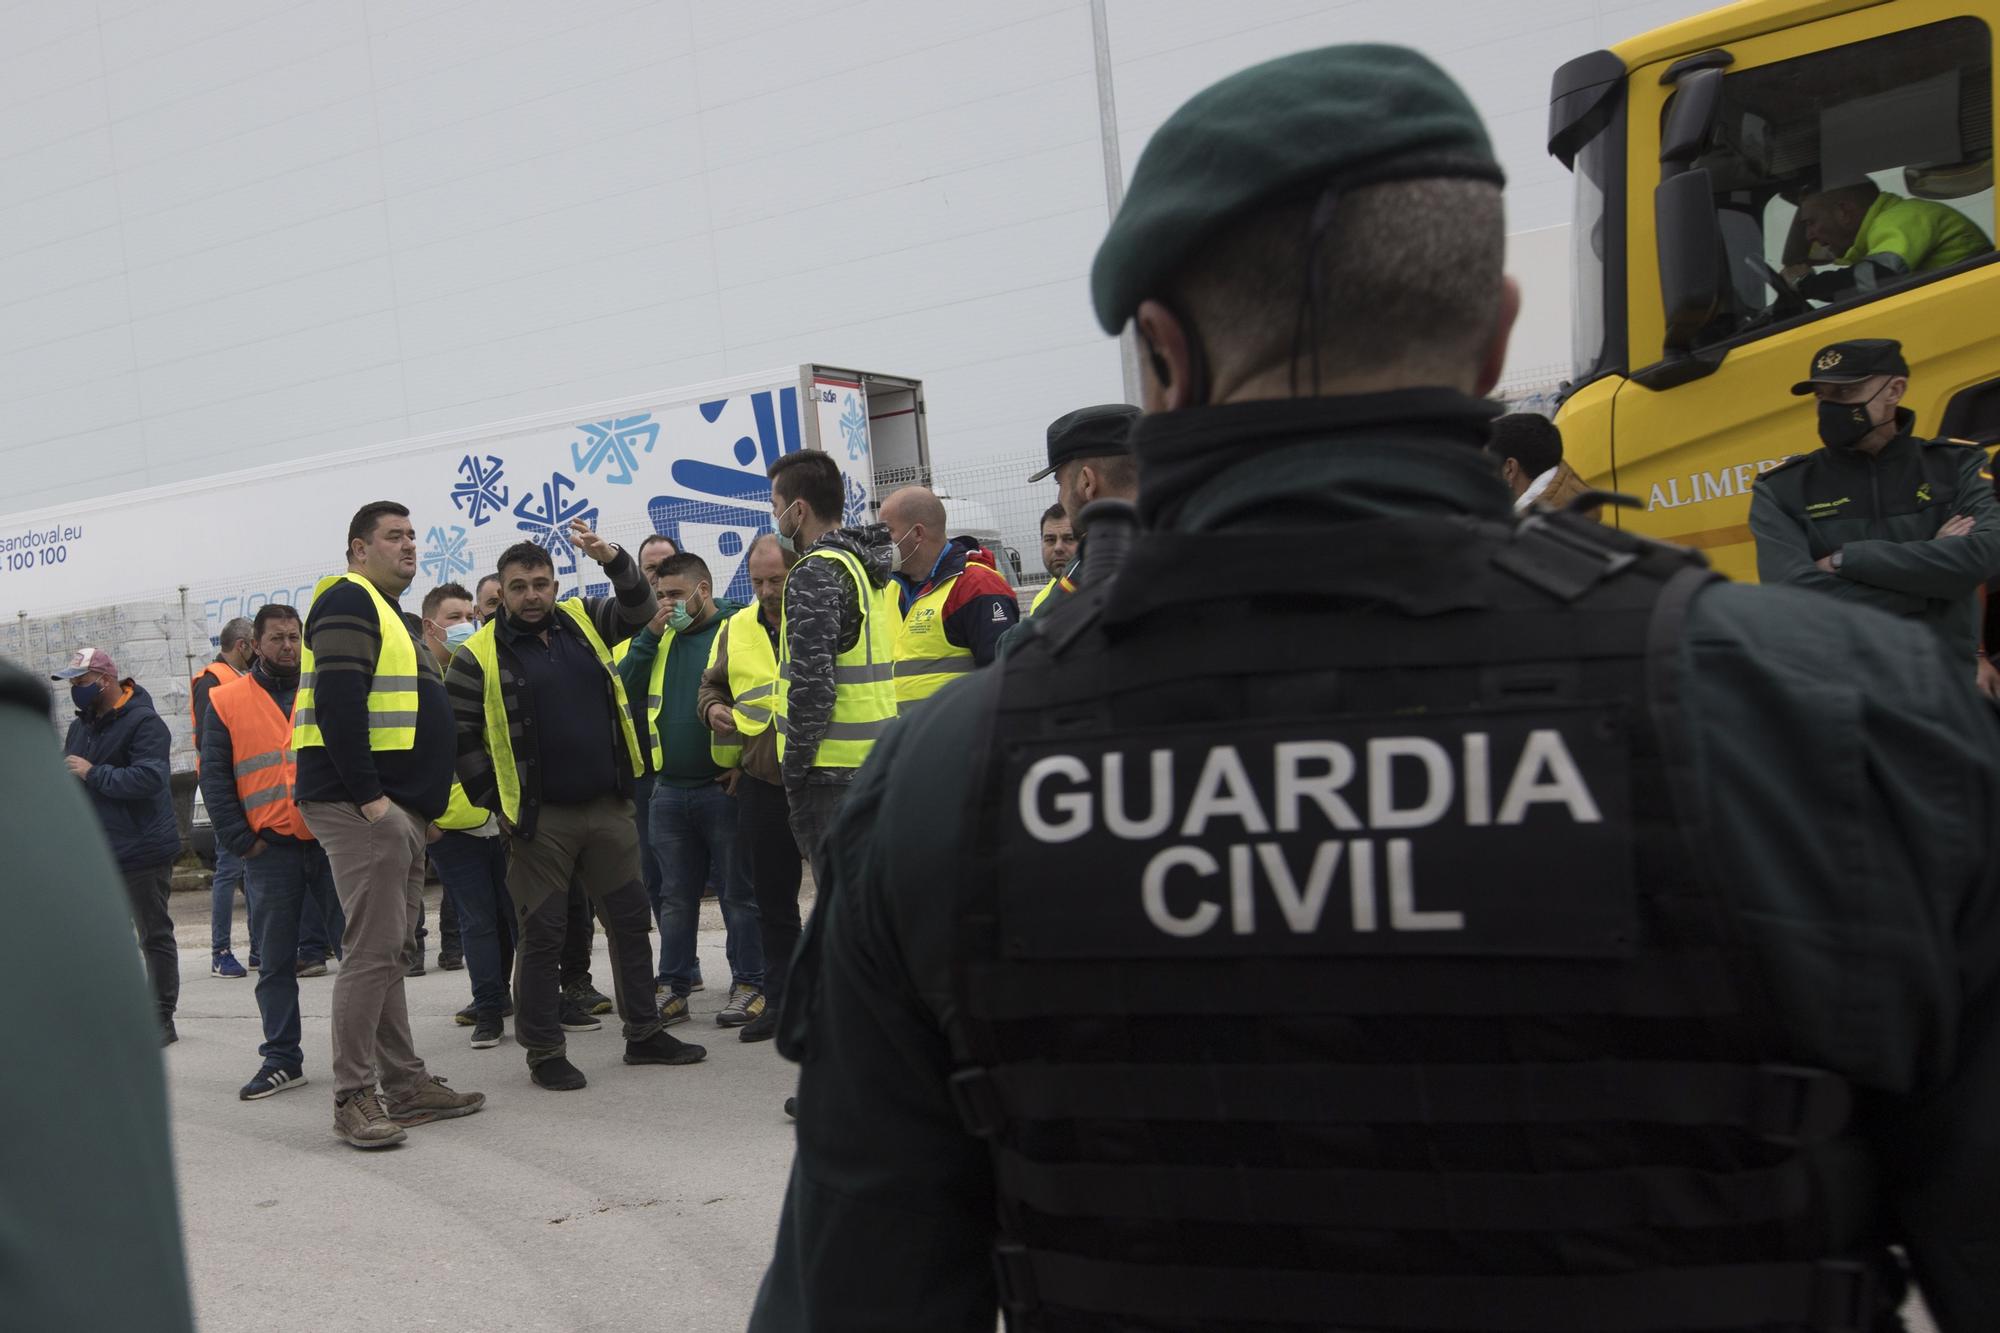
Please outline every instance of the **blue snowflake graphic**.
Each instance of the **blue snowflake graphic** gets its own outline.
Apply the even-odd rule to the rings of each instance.
[[[837,422],[851,462],[867,457],[869,449],[868,434],[868,420],[859,399],[852,392],[844,396],[842,414]]]
[[[463,457],[456,470],[465,478],[454,484],[450,498],[455,507],[468,513],[475,527],[482,526],[491,520],[493,513],[504,512],[510,503],[509,489],[504,483],[504,464],[498,456],[469,454]]]
[[[843,524],[850,527],[858,526],[869,521],[869,506],[867,493],[851,475],[843,477],[845,492],[843,515]]]
[[[469,549],[467,528],[455,525],[449,526],[438,525],[430,528],[427,537],[427,546],[420,559],[420,568],[437,583],[452,582],[472,571],[473,559]]]
[[[637,456],[641,446],[649,455],[658,441],[660,425],[652,420],[649,412],[633,416],[583,424],[578,428],[587,438],[572,443],[573,464],[585,474],[594,476],[605,470],[604,480],[613,485],[631,485],[638,462]]]
[[[599,514],[599,509],[584,499],[570,497],[576,483],[569,477],[555,471],[536,493],[525,494],[512,511],[521,521],[516,526],[534,542],[549,551],[558,574],[574,574],[577,568],[577,554],[569,539],[568,524],[579,517],[595,527]]]

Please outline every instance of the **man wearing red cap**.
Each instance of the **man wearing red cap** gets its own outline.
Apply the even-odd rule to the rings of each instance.
[[[124,879],[157,1007],[163,1046],[177,1040],[174,1020],[179,990],[178,952],[168,907],[173,862],[182,845],[170,795],[170,734],[146,691],[129,678],[120,678],[112,658],[101,649],[84,648],[52,679],[68,682],[77,713],[63,746],[66,766],[84,785]]]

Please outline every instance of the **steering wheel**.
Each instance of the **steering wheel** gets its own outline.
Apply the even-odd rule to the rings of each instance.
[[[1799,311],[1808,308],[1807,300],[1792,283],[1760,256],[1752,254],[1743,256],[1743,262],[1777,295],[1772,308],[1776,312]]]

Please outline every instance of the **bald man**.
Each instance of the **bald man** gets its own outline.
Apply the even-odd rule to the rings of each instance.
[[[996,659],[999,638],[1019,620],[1019,609],[1012,589],[998,572],[995,557],[971,537],[946,538],[946,512],[940,499],[926,487],[912,486],[893,492],[883,504],[880,515],[894,546],[891,574],[901,591],[904,622],[897,641],[896,686],[899,713],[907,714],[950,681]]]

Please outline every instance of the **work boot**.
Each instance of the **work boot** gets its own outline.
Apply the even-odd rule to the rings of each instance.
[[[447,971],[463,970],[465,965],[462,954],[450,951],[441,951],[438,957],[438,964],[441,969]]]
[[[420,950],[414,957],[405,975],[412,978],[426,975],[426,954]]]
[[[396,1125],[415,1126],[439,1120],[468,1116],[481,1110],[485,1103],[485,1094],[477,1092],[457,1092],[448,1088],[443,1078],[432,1076],[412,1094],[389,1102],[388,1116]]]
[[[403,1129],[391,1121],[373,1088],[352,1093],[345,1099],[335,1101],[334,1130],[336,1135],[358,1149],[377,1149],[404,1142],[408,1136]]]
[[[699,1062],[705,1058],[706,1052],[704,1047],[679,1041],[662,1030],[641,1041],[627,1041],[623,1059],[626,1064],[686,1065]]]

